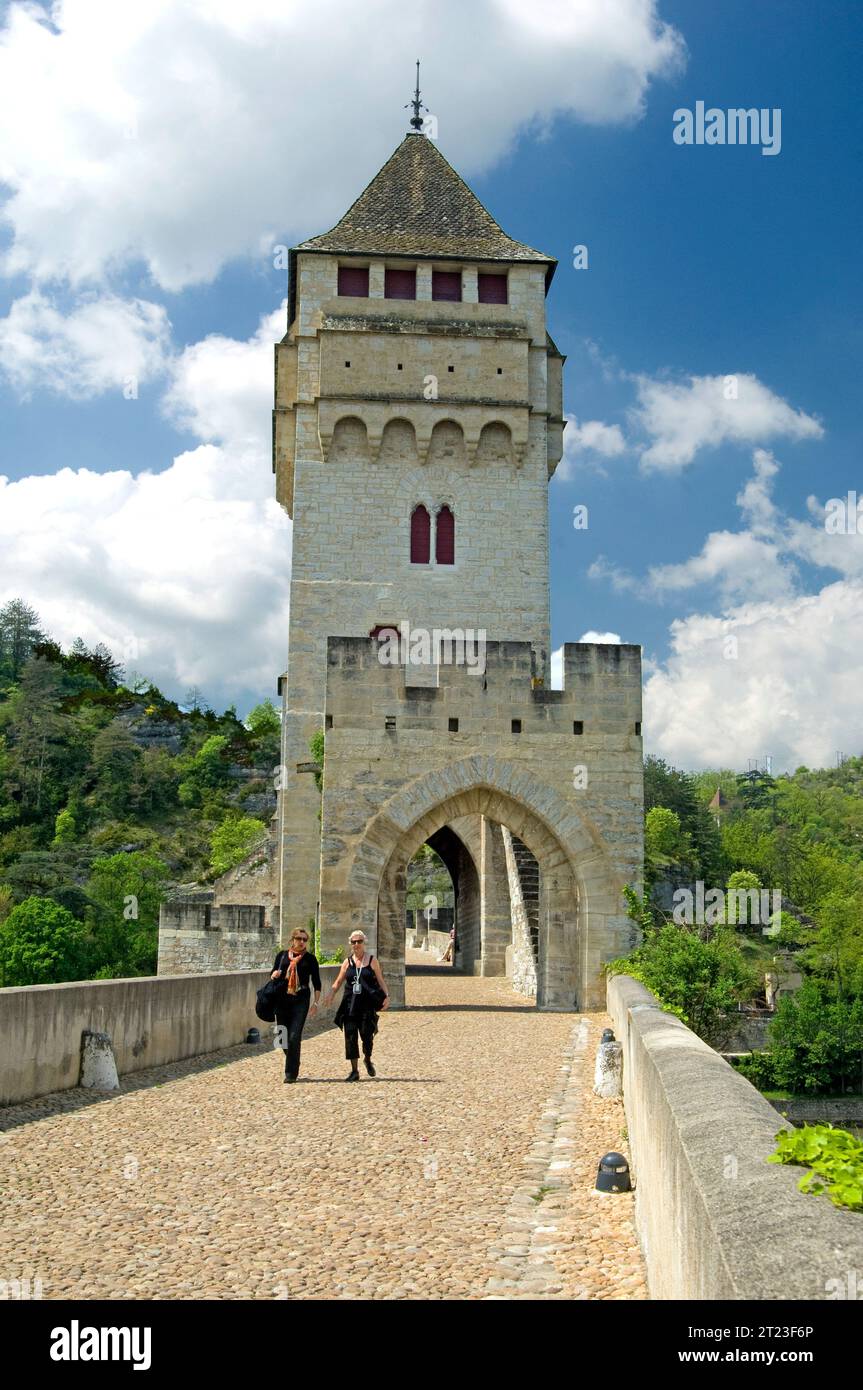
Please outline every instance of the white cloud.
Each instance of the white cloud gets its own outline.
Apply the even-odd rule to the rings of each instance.
[[[412,86],[414,56],[423,54],[422,84],[426,102],[438,119],[441,149],[468,176],[498,161],[523,126],[569,114],[590,122],[622,123],[640,116],[650,82],[680,70],[685,50],[678,32],[658,20],[654,0],[534,0],[530,7],[514,0],[419,0],[407,10],[401,1],[299,0],[284,5],[261,0],[149,0],[145,6],[106,0],[61,0],[47,13],[33,3],[12,3],[0,39],[0,180],[10,191],[4,214],[12,236],[5,269],[44,281],[87,282],[134,261],[145,263],[154,281],[169,291],[210,280],[229,259],[248,253],[266,257],[274,241],[326,230],[391,152],[407,125],[403,107]],[[457,53],[482,53],[481,62],[452,62]]]
[[[172,383],[164,399],[165,414],[178,426],[187,429],[204,441],[226,439],[236,446],[252,444],[267,448],[270,436],[273,388],[273,344],[285,335],[287,306],[284,301],[279,308],[263,318],[255,335],[246,343],[214,334],[184,350],[174,364]]]
[[[607,644],[621,644],[621,639],[619,634],[608,632],[601,632],[590,630],[582,635],[577,641],[584,643]]]
[[[170,326],[164,307],[138,299],[125,300],[110,294],[83,296],[71,311],[63,312],[43,293],[37,290],[15,300],[5,318],[0,319],[0,368],[13,386],[23,396],[40,387],[80,401],[110,389],[137,394],[137,386],[161,374],[169,364]]]
[[[573,477],[576,462],[580,462],[585,454],[593,454],[605,458],[614,458],[625,452],[627,445],[619,425],[609,425],[597,420],[578,422],[574,415],[567,415],[563,438],[564,452],[556,475],[563,480]]]
[[[698,615],[672,623],[672,656],[645,683],[644,726],[649,749],[686,768],[744,765],[746,758],[773,754],[775,771],[792,769],[799,765],[822,766],[832,763],[837,750],[856,755],[863,751],[863,653],[855,636],[863,627],[863,582],[843,579],[814,594],[779,603],[743,604],[720,617]]]
[[[53,475],[0,480],[0,601],[21,594],[38,610],[48,632],[66,645],[80,634],[88,642],[104,641],[120,660],[176,693],[195,683],[212,697],[242,699],[271,687],[286,657],[291,522],[272,496],[272,479],[266,430],[272,381],[272,341],[283,321],[283,309],[265,318],[258,332],[246,343],[209,339],[182,354],[171,396],[171,412],[214,440],[179,455],[165,471],[139,474],[63,469]]]
[[[633,423],[653,440],[640,457],[643,471],[678,472],[691,462],[701,448],[718,446],[727,442],[744,445],[759,445],[778,438],[797,440],[822,437],[824,430],[817,419],[793,408],[750,373],[731,376],[691,376],[685,384],[641,376],[636,378],[638,402],[632,413]]]
[[[724,601],[748,598],[753,600],[782,597],[794,592],[795,571],[785,562],[780,548],[744,531],[737,533],[722,531],[712,533],[706,538],[701,552],[682,563],[649,567],[646,583],[642,587],[645,596],[661,598],[671,593],[684,591],[698,584],[711,584],[716,587],[719,598]]]
[[[736,498],[748,530],[710,533],[699,554],[678,565],[652,567],[644,580],[612,574],[618,585],[652,597],[663,597],[696,584],[712,584],[722,614],[697,613],[671,623],[671,656],[645,668],[645,728],[649,749],[684,767],[745,766],[748,758],[773,754],[775,770],[831,763],[836,751],[863,752],[863,708],[859,693],[863,680],[863,651],[854,640],[863,616],[863,536],[831,536],[820,526],[787,518],[774,503],[771,486],[780,467],[770,453],[755,450],[753,474]],[[807,595],[800,594],[796,557],[852,576]],[[810,498],[812,514],[819,518],[821,509]]]

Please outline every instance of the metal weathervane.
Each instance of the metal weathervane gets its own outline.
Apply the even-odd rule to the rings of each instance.
[[[419,76],[420,60],[416,61],[416,86],[413,100],[405,104],[405,109],[412,108],[414,113],[410,121],[410,125],[417,131],[422,131],[424,123],[421,111],[428,111],[428,108],[423,105],[420,98]]]

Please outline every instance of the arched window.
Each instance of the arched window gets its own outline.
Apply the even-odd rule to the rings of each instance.
[[[421,503],[412,511],[410,529],[410,562],[416,564],[430,564],[430,549],[431,521],[429,512]]]
[[[454,546],[455,536],[454,517],[449,507],[445,505],[438,511],[436,521],[436,540],[435,551],[436,563],[440,565],[454,565]]]

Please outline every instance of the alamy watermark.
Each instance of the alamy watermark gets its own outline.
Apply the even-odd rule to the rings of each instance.
[[[825,509],[824,526],[827,534],[835,534],[850,535],[863,534],[863,497],[858,498],[857,491],[848,491],[846,498],[832,498],[827,501]]]
[[[782,894],[780,889],[739,889],[725,890],[718,888],[706,890],[703,881],[695,881],[695,892],[687,888],[678,888],[673,895],[672,919],[676,925],[760,925],[763,932],[778,930],[773,920],[781,911]]]
[[[734,108],[726,110],[707,106],[700,100],[695,103],[695,109],[679,108],[673,112],[674,129],[673,134],[674,142],[680,145],[761,145],[761,155],[778,155],[781,150],[781,108]]]
[[[469,628],[412,628],[408,620],[402,620],[398,627],[382,628],[376,634],[378,645],[378,660],[384,666],[400,666],[465,665],[471,674],[483,675],[486,668],[486,630]]]

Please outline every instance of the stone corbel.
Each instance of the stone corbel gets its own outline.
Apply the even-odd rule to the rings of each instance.
[[[321,452],[324,463],[328,462],[329,454],[333,436],[334,426],[332,425],[328,428],[324,427],[319,420],[319,429],[318,429]]]

